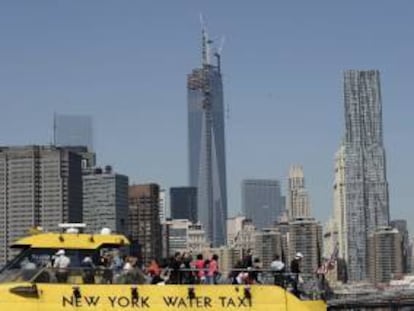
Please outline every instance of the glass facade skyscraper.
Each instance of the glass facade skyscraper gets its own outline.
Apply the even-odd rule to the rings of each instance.
[[[170,201],[171,219],[188,219],[193,223],[197,223],[198,219],[197,214],[197,187],[171,187],[170,190]]]
[[[254,225],[257,229],[272,228],[280,215],[282,211],[282,201],[280,184],[278,180],[256,179],[250,179],[242,181],[242,210],[244,215],[249,219],[251,219]]]
[[[93,150],[93,138],[92,117],[85,115],[65,115],[55,114],[54,119],[54,144],[57,146],[83,146],[87,147],[89,152]]]
[[[224,245],[226,235],[227,201],[226,178],[225,147],[225,133],[222,79],[220,69],[220,56],[217,52],[213,55],[217,58],[217,63],[213,65],[210,61],[210,50],[209,46],[211,42],[207,37],[206,33],[203,29],[203,63],[201,68],[194,69],[187,79],[188,103],[188,149],[189,171],[189,185],[197,188],[198,220],[205,226],[208,237],[213,246]]]
[[[345,210],[343,214],[346,219],[343,223],[346,227],[340,229],[346,232],[345,258],[347,263],[349,281],[361,281],[367,279],[367,243],[368,235],[373,232],[379,227],[389,225],[389,209],[388,186],[386,175],[386,165],[385,150],[383,144],[382,107],[380,87],[380,73],[376,70],[363,71],[355,70],[347,70],[344,75],[345,128],[345,138],[343,143],[344,159],[344,205]]]

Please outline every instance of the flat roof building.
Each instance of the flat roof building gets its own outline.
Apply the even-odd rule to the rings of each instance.
[[[128,227],[129,235],[132,241],[132,252],[140,258],[143,264],[147,264],[153,258],[160,258],[162,254],[162,242],[159,203],[159,195],[160,189],[158,184],[142,184],[140,185],[133,185],[129,187],[129,216]]]
[[[81,156],[66,149],[52,146],[42,146],[34,145],[32,146],[0,147],[0,265],[4,264],[15,254],[9,250],[9,245],[18,239],[28,235],[30,229],[40,226],[47,231],[57,231],[59,223],[72,222],[78,223],[82,222],[82,181]]]
[[[93,132],[92,117],[87,115],[76,115],[58,114],[54,114],[54,145],[61,147],[68,146],[83,146],[87,147],[89,152],[92,152],[93,148]]]
[[[278,180],[260,179],[247,179],[242,181],[242,213],[249,219],[251,219],[256,228],[260,230],[264,228],[272,227],[273,223],[279,218],[282,212],[283,204],[282,200],[280,184]]]
[[[128,177],[126,176],[114,173],[109,166],[103,170],[99,168],[95,169],[93,173],[83,176],[83,222],[87,224],[86,231],[93,233],[99,232],[103,228],[108,228],[115,232],[122,234],[128,234]]]
[[[170,204],[171,218],[176,219],[187,219],[194,223],[198,222],[197,199],[197,187],[171,187],[170,190]]]
[[[377,228],[375,232],[371,233],[368,237],[368,248],[367,267],[370,281],[374,284],[384,283],[386,284],[393,279],[402,277],[403,272],[402,249],[402,236],[397,229],[387,226]]]
[[[264,229],[255,233],[255,237],[254,257],[260,259],[262,263],[264,269],[270,269],[270,265],[274,258],[275,254],[281,255],[282,251],[282,244],[280,231],[279,233],[277,229]]]
[[[305,273],[311,274],[315,272],[322,262],[323,247],[322,236],[322,225],[313,218],[297,218],[296,220],[289,223],[289,247],[290,259],[294,259],[295,254],[299,252],[303,254],[301,271]]]

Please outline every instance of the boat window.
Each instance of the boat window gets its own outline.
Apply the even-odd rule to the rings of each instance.
[[[38,278],[47,282],[48,281],[41,272],[46,269],[53,268],[53,264],[57,257],[56,253],[60,250],[54,249],[42,249],[30,248],[24,250],[3,268],[0,274],[0,282],[17,282],[30,281],[34,278]],[[95,258],[99,258],[99,254],[97,255],[97,251],[89,250],[64,250],[66,258],[69,258],[69,267],[80,267],[82,260],[86,257]]]

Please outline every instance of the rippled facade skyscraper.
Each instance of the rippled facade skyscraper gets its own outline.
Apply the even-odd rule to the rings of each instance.
[[[361,281],[367,279],[367,243],[368,235],[375,231],[377,227],[389,225],[389,208],[388,185],[386,175],[386,163],[385,150],[383,144],[382,105],[380,87],[380,75],[378,70],[361,71],[357,70],[349,70],[344,73],[345,132],[345,138],[343,143],[344,169],[344,210],[343,217],[347,218],[343,221],[344,226],[341,230],[346,231],[346,250],[345,259],[347,263],[348,277],[349,281]]]
[[[225,128],[222,79],[220,67],[220,56],[218,52],[212,55],[210,47],[212,41],[208,39],[206,32],[203,28],[202,39],[202,67],[193,70],[187,77],[188,105],[188,149],[189,171],[189,185],[197,188],[198,219],[205,226],[208,238],[213,245],[217,246],[225,244],[226,234],[227,204],[225,147]],[[212,64],[210,56],[216,57],[217,63]]]

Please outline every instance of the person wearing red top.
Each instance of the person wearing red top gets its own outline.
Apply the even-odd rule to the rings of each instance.
[[[198,254],[195,263],[195,269],[197,269],[196,275],[198,283],[204,283],[205,279],[204,263],[203,256],[202,254]]]
[[[207,275],[208,278],[207,279],[209,284],[217,284],[217,278],[219,274],[218,267],[218,255],[214,254],[211,259],[208,270]]]
[[[158,262],[156,259],[152,259],[147,269],[147,273],[148,273],[152,280],[151,284],[157,284],[159,281],[160,283],[160,276],[161,270],[159,266]]]

